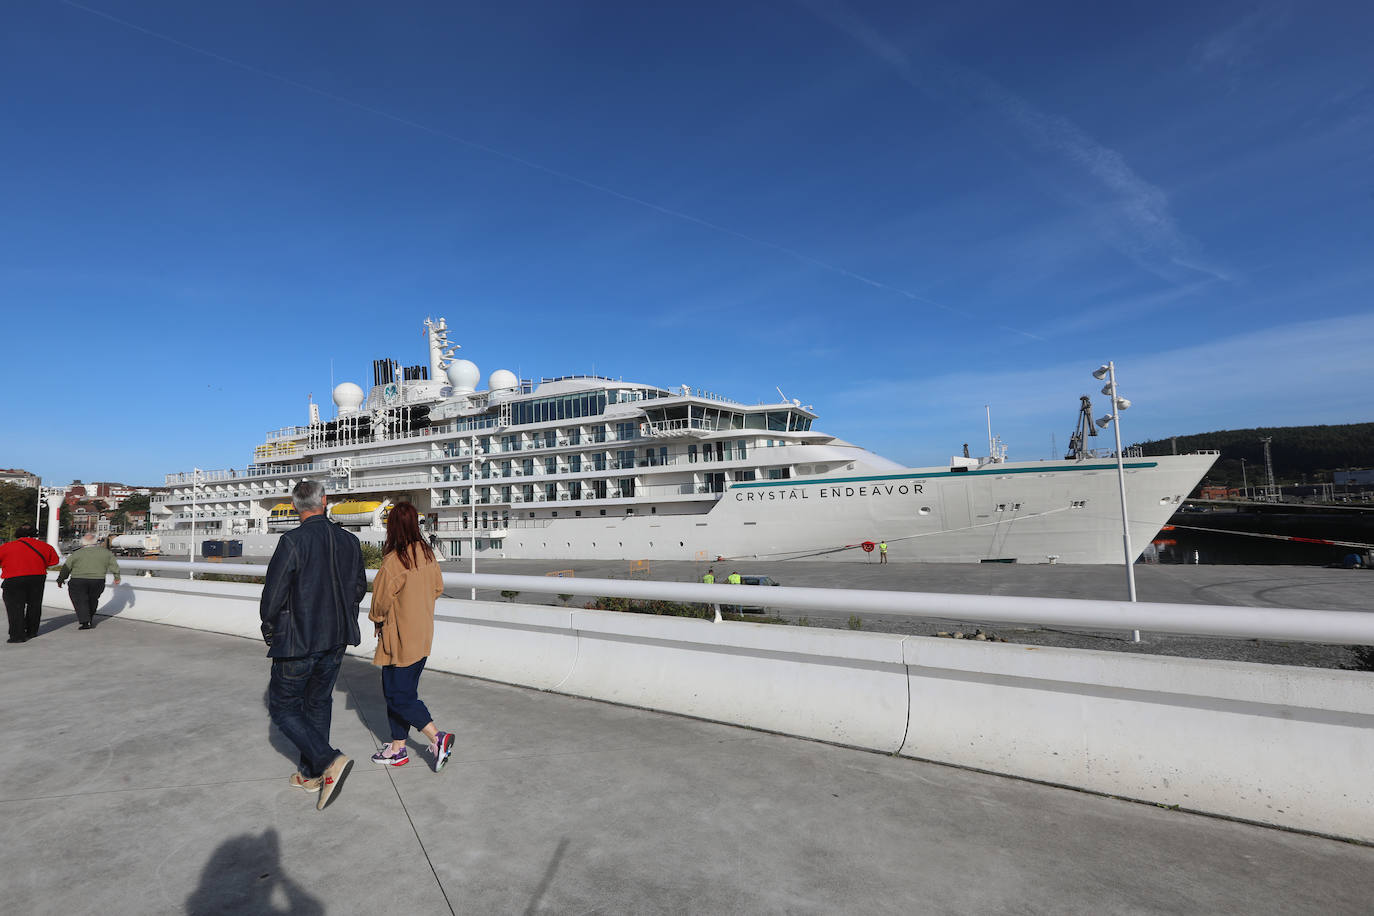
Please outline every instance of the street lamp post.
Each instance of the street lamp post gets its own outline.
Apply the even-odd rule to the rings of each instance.
[[[188,564],[194,563],[194,556],[196,536],[197,494],[197,485],[201,479],[202,471],[198,468],[193,468],[192,477],[192,512],[191,517],[190,540],[188,548]],[[194,570],[189,570],[188,575],[190,579],[194,579]]]
[[[1246,473],[1246,459],[1242,457],[1240,460],[1242,467],[1242,492],[1248,500],[1248,483]]]
[[[479,446],[475,428],[471,442],[470,465],[471,471],[468,498],[471,528],[470,543],[470,570],[472,574],[476,575],[476,551],[477,517],[476,505],[478,460],[481,450]],[[476,590],[475,586],[471,589],[470,596],[471,600],[476,600]]]
[[[1129,533],[1123,457],[1119,425],[1120,413],[1131,406],[1130,400],[1118,396],[1113,362],[1110,361],[1093,372],[1095,378],[1101,381],[1104,377],[1109,381],[1102,391],[1109,396],[1113,412],[1097,420],[1100,429],[1112,424],[1115,439],[1122,526],[1122,539],[1129,601],[1136,602],[1137,597],[1133,566],[1133,554]],[[1140,630],[1133,630],[1133,641],[1140,642]]]

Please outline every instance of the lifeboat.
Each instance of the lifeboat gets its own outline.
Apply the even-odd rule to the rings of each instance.
[[[268,529],[278,531],[293,527],[300,523],[299,515],[292,503],[279,503],[270,510],[268,520]]]
[[[366,526],[381,527],[383,520],[391,505],[390,501],[364,500],[351,500],[328,505],[327,509],[329,520],[348,527],[362,527]]]

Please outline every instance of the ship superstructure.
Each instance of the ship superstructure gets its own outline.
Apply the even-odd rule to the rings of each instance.
[[[169,493],[154,505],[166,554],[188,553],[193,540],[240,539],[247,555],[270,555],[277,533],[295,523],[289,491],[301,478],[321,479],[328,491],[332,518],[379,543],[386,511],[395,501],[410,501],[420,511],[432,540],[449,559],[470,554],[564,560],[617,557],[636,559],[785,558],[834,555],[864,542],[887,541],[892,560],[1120,563],[1121,530],[1115,459],[1080,449],[1064,461],[1022,462],[962,457],[936,468],[908,468],[814,429],[815,412],[794,399],[750,405],[687,386],[666,388],[597,376],[567,376],[524,381],[508,370],[493,371],[480,391],[478,366],[455,356],[445,319],[426,320],[429,362],[405,367],[389,359],[375,361],[370,389],[346,382],[333,388],[334,418],[322,419],[312,403],[308,424],[268,432],[247,468],[168,474]],[[1132,542],[1143,548],[1216,459],[1212,454],[1126,459]]]

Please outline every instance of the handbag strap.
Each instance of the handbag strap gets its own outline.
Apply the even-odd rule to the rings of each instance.
[[[48,558],[37,548],[33,546],[33,544],[29,543],[28,539],[20,539],[19,542],[23,544],[39,556],[39,557],[46,564]]]

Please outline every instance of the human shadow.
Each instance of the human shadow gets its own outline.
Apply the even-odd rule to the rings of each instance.
[[[245,834],[228,839],[217,848],[203,869],[199,885],[186,900],[185,911],[192,916],[220,916],[224,914],[284,914],[288,916],[324,916],[324,904],[287,876],[282,868],[279,837],[275,828],[269,828],[261,835]]]
[[[125,581],[111,587],[108,600],[102,605],[97,608],[97,614],[105,616],[115,616],[136,604],[136,593],[132,586]]]
[[[270,705],[270,682],[263,695],[263,706],[268,715],[268,739],[271,746],[291,762],[293,766],[299,765],[301,754],[296,745],[281,732],[271,720]]]
[[[354,712],[363,727],[372,733],[379,745],[390,740],[390,734],[385,701],[380,682],[380,669],[361,659],[346,656],[342,663],[340,680],[345,689],[345,708]]]

